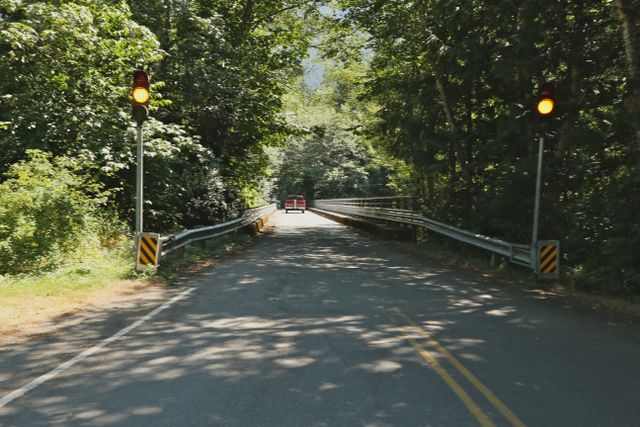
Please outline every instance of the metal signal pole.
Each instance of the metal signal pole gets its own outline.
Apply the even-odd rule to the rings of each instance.
[[[540,204],[542,180],[542,167],[544,144],[544,134],[541,134],[539,140],[539,146],[537,170],[535,196],[534,213],[531,249],[532,251],[532,260],[534,260],[534,271],[538,272],[538,243],[539,221]]]
[[[531,250],[531,258],[534,263],[534,272],[539,273],[540,269],[539,262],[539,244],[538,240],[539,228],[540,204],[542,181],[542,166],[544,146],[544,127],[539,138],[539,146],[537,170],[535,199]],[[553,83],[549,82],[545,82],[540,86],[536,112],[542,121],[549,120],[555,115],[555,100]]]
[[[137,154],[136,177],[136,197],[135,220],[135,226],[136,238],[143,230],[143,150],[142,127],[142,123],[138,123],[136,127],[137,137],[136,139],[137,143]]]
[[[136,70],[133,74],[133,84],[131,92],[132,117],[136,122],[137,163],[136,170],[136,192],[135,215],[135,229],[137,239],[143,231],[143,143],[142,126],[145,120],[147,120],[149,113],[148,108],[150,101],[150,93],[149,76],[144,70]]]

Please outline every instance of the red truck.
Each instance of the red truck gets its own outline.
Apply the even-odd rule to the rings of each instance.
[[[306,207],[306,202],[303,195],[289,195],[284,202],[285,212],[289,214],[289,211],[300,211],[304,214]]]

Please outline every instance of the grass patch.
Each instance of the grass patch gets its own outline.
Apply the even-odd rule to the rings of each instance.
[[[22,296],[58,296],[77,291],[99,287],[115,280],[121,280],[133,277],[133,256],[127,257],[123,250],[104,250],[94,254],[91,258],[71,263],[54,271],[33,275],[5,276],[0,277],[0,299]]]
[[[245,248],[251,243],[252,239],[249,235],[239,232],[210,241],[202,245],[192,245],[183,249],[182,254],[172,256],[163,262],[157,273],[135,273],[133,242],[129,240],[120,242],[116,247],[109,249],[82,249],[67,259],[63,266],[53,271],[36,274],[25,274],[17,276],[0,276],[0,337],[12,335],[17,332],[24,331],[34,325],[76,312],[87,306],[106,306],[124,297],[129,298],[134,294],[144,294],[163,290],[168,285],[176,283],[178,279],[186,274],[196,273],[215,264],[216,260]]]
[[[0,276],[0,336],[23,330],[26,326],[76,311],[85,305],[99,304],[101,299],[107,303],[123,293],[146,287],[156,283],[149,277],[134,274],[133,256],[131,249],[132,241],[123,241],[112,249],[96,248],[89,250],[85,248],[70,256],[62,266],[52,271],[33,274],[25,274],[14,276]]]

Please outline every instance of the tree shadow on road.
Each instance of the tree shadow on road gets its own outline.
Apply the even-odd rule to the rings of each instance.
[[[476,425],[472,417],[433,370],[416,353],[398,327],[410,328],[412,338],[420,341],[424,337],[407,323],[407,318],[438,341],[500,393],[500,397],[517,409],[533,395],[553,406],[555,397],[543,395],[555,385],[536,376],[539,369],[532,370],[529,346],[544,338],[557,345],[564,335],[551,333],[561,312],[532,297],[458,277],[446,268],[430,267],[387,249],[383,243],[364,239],[329,221],[312,227],[282,227],[245,253],[195,278],[188,278],[181,287],[196,286],[196,290],[188,297],[94,355],[0,411],[0,425],[49,425],[182,425],[259,426],[369,426]],[[111,312],[96,313],[71,333],[4,350],[0,382],[2,394],[45,372],[138,319],[148,306],[115,315]],[[486,404],[486,412],[494,416],[496,411]],[[545,369],[542,359],[533,368]],[[527,360],[527,364],[512,361]]]

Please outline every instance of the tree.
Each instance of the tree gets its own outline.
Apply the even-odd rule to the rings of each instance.
[[[220,172],[236,185],[236,192],[249,193],[251,188],[258,187],[267,171],[268,160],[263,148],[280,142],[290,132],[281,114],[281,99],[286,90],[285,85],[300,69],[300,62],[306,51],[309,35],[297,13],[313,1],[284,1],[266,2],[217,0],[163,1],[150,2],[131,0],[130,3],[136,17],[155,32],[169,55],[160,68],[159,78],[167,82],[166,93],[172,104],[159,115],[161,120],[186,126],[198,136],[201,144],[220,160]]]
[[[3,124],[0,134],[0,171],[6,171],[9,165],[23,158],[27,149],[38,148],[55,154],[81,158],[90,164],[103,165],[111,159],[118,158],[124,143],[124,134],[129,125],[127,102],[131,71],[141,64],[147,64],[162,59],[156,38],[149,30],[133,21],[125,4],[78,0],[73,2],[24,2],[0,1],[0,72],[4,76],[0,83],[0,120]]]
[[[281,152],[275,168],[276,189],[277,199],[283,199],[289,194],[304,194],[309,200],[318,199],[349,197],[361,197],[390,194],[394,193],[387,186],[387,178],[386,169],[373,160],[370,148],[360,133],[358,123],[366,114],[367,104],[356,101],[360,91],[358,82],[364,71],[363,64],[354,63],[347,66],[326,64],[325,73],[325,80],[321,87],[314,91],[307,89],[300,79],[291,87],[295,88],[287,96],[286,106],[291,124],[299,129],[298,133],[290,137]]]
[[[632,7],[632,2],[628,0],[616,0],[614,3],[623,41],[625,55],[626,71],[628,79],[627,86],[628,98],[626,101],[626,107],[630,116],[630,120],[635,132],[635,148],[637,161],[640,161],[640,31],[638,20],[640,17],[638,10]]]
[[[13,274],[52,268],[60,264],[66,254],[75,250],[83,242],[88,241],[87,235],[94,235],[94,230],[98,207],[105,201],[100,198],[100,188],[76,172],[76,166],[72,160],[67,158],[53,158],[51,154],[36,150],[30,150],[27,154],[30,158],[12,165],[6,176],[6,180],[0,186],[0,274]],[[87,189],[93,189],[94,193],[90,196]]]
[[[640,201],[622,194],[638,194],[637,123],[636,115],[638,47],[637,12],[628,1],[576,0],[564,3],[531,1],[512,3],[495,0],[454,1],[432,0],[421,2],[403,1],[344,0],[336,2],[344,16],[335,24],[340,32],[348,25],[370,35],[368,46],[374,53],[366,87],[366,99],[381,106],[368,124],[368,134],[382,154],[407,163],[414,176],[414,191],[424,202],[424,208],[431,216],[472,230],[514,241],[528,242],[535,173],[535,135],[549,133],[545,162],[541,237],[562,239],[566,265],[575,272],[586,272],[580,279],[598,276],[589,286],[605,286],[608,279],[618,291],[640,291],[638,247],[638,219],[632,217]],[[557,116],[546,127],[540,124],[531,109],[540,83],[554,80],[560,105]],[[613,11],[618,21],[611,21]]]

